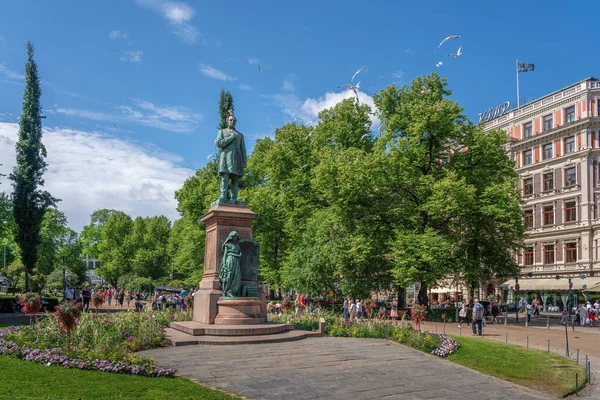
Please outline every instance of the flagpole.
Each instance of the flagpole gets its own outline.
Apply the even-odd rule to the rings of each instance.
[[[516,61],[516,73],[517,91],[517,104],[518,104],[517,108],[521,107],[520,106],[519,84],[518,59]]]

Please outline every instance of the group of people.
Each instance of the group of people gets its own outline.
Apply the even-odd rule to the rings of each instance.
[[[575,323],[583,327],[587,325],[594,327],[597,319],[600,312],[600,304],[597,299],[594,304],[590,302],[579,304],[575,310]],[[568,313],[563,312],[561,323],[568,323]]]

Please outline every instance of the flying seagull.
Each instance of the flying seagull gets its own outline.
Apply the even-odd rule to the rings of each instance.
[[[296,117],[292,122],[298,121],[296,120],[302,121],[302,118],[298,117]]]
[[[107,160],[111,161],[114,159],[107,157],[106,156]]]
[[[366,67],[363,67],[361,68],[357,71],[356,71],[351,80],[351,84],[352,83],[354,78],[362,71],[366,70]]]
[[[115,129],[117,129],[117,127],[115,123],[113,123],[114,130]]]
[[[338,89],[345,86],[349,89],[347,90],[352,90],[354,93],[356,97],[357,105],[359,102],[358,91],[360,84],[360,82],[358,82],[355,86],[350,84],[343,84],[337,87]]]
[[[207,156],[207,160],[215,156],[213,155],[215,154],[210,154]]]
[[[436,63],[436,67],[438,67],[438,68],[443,65],[443,62],[439,61],[441,62]]]
[[[450,53],[447,55],[449,56],[457,58],[461,55],[462,55],[461,49],[463,48],[461,47],[460,46],[457,52],[457,53],[452,54]]]
[[[368,134],[365,134],[361,136],[361,140],[362,140],[370,136],[370,134],[366,133]]]
[[[261,67],[262,66],[258,66],[257,71],[258,72],[262,72]]]
[[[452,35],[447,37],[439,44],[439,45],[436,51],[447,41],[451,39],[457,39],[461,37],[458,35]]]

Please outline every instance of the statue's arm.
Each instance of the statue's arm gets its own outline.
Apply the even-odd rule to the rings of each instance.
[[[217,146],[221,149],[225,148],[227,146],[234,141],[236,136],[234,135],[229,136],[231,137],[225,138],[222,131],[223,130],[219,130],[217,138],[215,142]]]

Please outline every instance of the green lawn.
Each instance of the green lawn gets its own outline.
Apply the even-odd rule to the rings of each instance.
[[[36,363],[13,359],[5,356],[0,356],[0,398],[21,399],[134,399],[175,399],[179,400],[190,399],[211,399],[220,400],[239,398],[227,394],[209,389],[182,378],[148,378],[128,375],[70,369],[54,366],[47,367]]]
[[[563,396],[575,392],[575,374],[578,373],[580,389],[586,378],[586,369],[574,361],[550,352],[527,349],[522,347],[480,338],[470,338],[459,336],[452,336],[462,345],[454,354],[450,355],[448,359],[471,369],[540,391],[555,395],[559,394]]]

